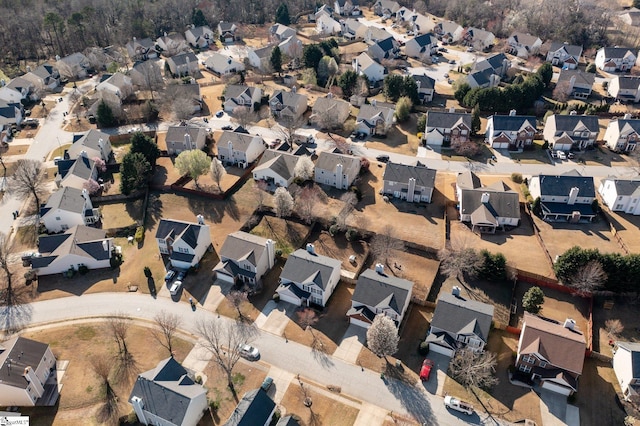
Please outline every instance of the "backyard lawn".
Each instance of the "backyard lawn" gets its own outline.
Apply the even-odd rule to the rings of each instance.
[[[142,206],[145,199],[141,199],[120,203],[104,204],[100,206],[96,205],[93,207],[99,207],[101,211],[103,229],[118,228],[138,224],[142,219]]]
[[[281,250],[284,255],[287,255],[302,247],[309,232],[309,227],[305,225],[289,220],[264,215],[259,223],[249,233],[256,235],[275,241],[277,250]]]
[[[306,242],[314,244],[316,252],[319,254],[337,259],[342,262],[342,269],[351,272],[356,272],[362,265],[367,255],[368,251],[366,243],[362,241],[347,241],[344,233],[339,233],[332,237],[328,231],[323,230],[321,231],[316,229],[312,233]],[[357,260],[353,263],[349,262],[349,257],[354,254]]]

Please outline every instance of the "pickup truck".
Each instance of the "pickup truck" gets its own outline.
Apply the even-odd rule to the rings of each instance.
[[[446,407],[469,415],[473,414],[474,410],[472,405],[466,402],[460,400],[451,396],[446,396],[444,399],[444,403]]]

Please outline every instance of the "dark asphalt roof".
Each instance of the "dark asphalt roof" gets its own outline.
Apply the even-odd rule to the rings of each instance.
[[[223,426],[253,426],[265,424],[275,409],[275,403],[263,389],[259,388],[248,392],[244,395],[234,411]]]
[[[389,162],[386,165],[383,175],[383,180],[385,181],[407,183],[412,178],[416,180],[416,185],[433,188],[435,184],[436,170],[430,169],[424,166],[415,166],[400,164]]]
[[[622,58],[629,52],[635,55],[631,49],[624,47],[604,47],[604,53],[605,59],[620,58]]]
[[[312,254],[303,249],[297,249],[294,253],[290,254],[280,275],[281,280],[289,281],[300,284],[305,283],[309,284],[313,283],[321,289],[325,289],[331,275],[335,269],[341,269],[341,261],[329,257],[317,254]]]
[[[578,197],[595,197],[595,190],[593,177],[589,176],[582,176],[574,170],[564,174],[555,176],[549,175],[539,175],[541,196],[568,196],[572,188],[579,188]]]
[[[471,128],[471,114],[467,113],[427,111],[426,116],[426,127],[447,128],[451,128],[455,126],[460,119],[468,128]]]
[[[0,382],[4,385],[26,389],[29,383],[22,375],[26,367],[30,367],[35,371],[39,365],[49,346],[46,344],[22,337],[15,337],[0,344]]]
[[[552,42],[549,51],[554,52],[562,48],[564,48],[567,53],[572,56],[577,57],[581,55],[583,48],[582,46],[574,45],[567,44],[562,42]]]
[[[155,238],[166,239],[170,237],[174,239],[174,241],[181,239],[192,248],[196,248],[198,240],[199,233],[202,227],[198,224],[174,220],[162,219],[156,232]]]
[[[529,124],[535,131],[536,127],[536,116],[522,116],[498,115],[494,115],[490,117],[493,122],[494,131],[516,131],[520,130],[523,126]]]
[[[520,218],[520,212],[519,197],[518,193],[512,190],[504,191],[496,190],[492,187],[482,187],[474,189],[463,189],[460,204],[462,210],[461,214],[473,214],[480,207],[484,205],[495,218],[499,217]],[[489,199],[487,203],[482,203],[482,198],[483,194],[489,194]]]
[[[616,193],[619,197],[620,195],[624,196],[629,196],[633,194],[640,188],[640,180],[628,179],[611,179],[614,183],[616,189]]]
[[[581,216],[595,216],[595,213],[592,208],[591,204],[580,204],[576,203],[571,205],[565,203],[555,202],[542,202],[541,205],[542,211],[547,214],[571,215],[573,212],[578,211]]]
[[[241,231],[237,231],[228,235],[219,252],[220,260],[231,260],[238,262],[245,260],[255,266],[266,250],[268,240],[262,237],[251,234]]]
[[[486,342],[488,338],[494,311],[494,306],[473,300],[467,300],[449,293],[443,293],[438,299],[431,326],[448,332],[452,334],[463,334],[474,333]]]
[[[413,282],[404,279],[378,273],[374,270],[368,269],[359,276],[352,299],[355,308],[359,304],[381,309],[390,308],[400,315],[409,303],[411,291],[413,287]]]

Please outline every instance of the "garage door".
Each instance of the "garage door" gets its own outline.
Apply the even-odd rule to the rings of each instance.
[[[217,272],[216,275],[216,279],[224,282],[233,284],[234,283],[234,279],[232,276],[219,272]]]
[[[494,142],[493,144],[493,148],[496,149],[508,149],[509,147],[509,143],[507,142]]]
[[[301,302],[299,299],[293,296],[288,295],[280,293],[280,300],[283,301],[293,304],[297,306],[300,306]]]
[[[350,318],[350,323],[364,328],[367,329],[369,328],[371,324],[367,322],[351,317]]]
[[[570,395],[571,391],[571,389],[567,387],[556,384],[552,382],[547,381],[543,381],[542,388],[545,389],[564,395]]]
[[[429,344],[429,349],[430,353],[432,351],[449,357],[453,357],[454,353],[455,352],[451,349],[432,343]]]

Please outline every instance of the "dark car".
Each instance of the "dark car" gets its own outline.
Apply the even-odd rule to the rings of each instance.
[[[378,155],[376,158],[376,160],[380,161],[385,163],[389,161],[389,155]]]
[[[233,130],[233,127],[230,125],[226,125],[221,128],[223,130]]]
[[[179,271],[176,278],[177,281],[183,281],[186,276],[187,271]]]
[[[215,116],[218,118],[220,118],[224,115],[224,111],[220,110],[221,111],[216,112]]]
[[[273,379],[271,377],[267,376],[264,380],[261,386],[261,390],[262,388],[265,392],[269,390],[271,387],[273,383]]]
[[[166,274],[164,279],[168,282],[172,280],[176,274],[176,271],[171,269],[169,270],[168,270]]]

